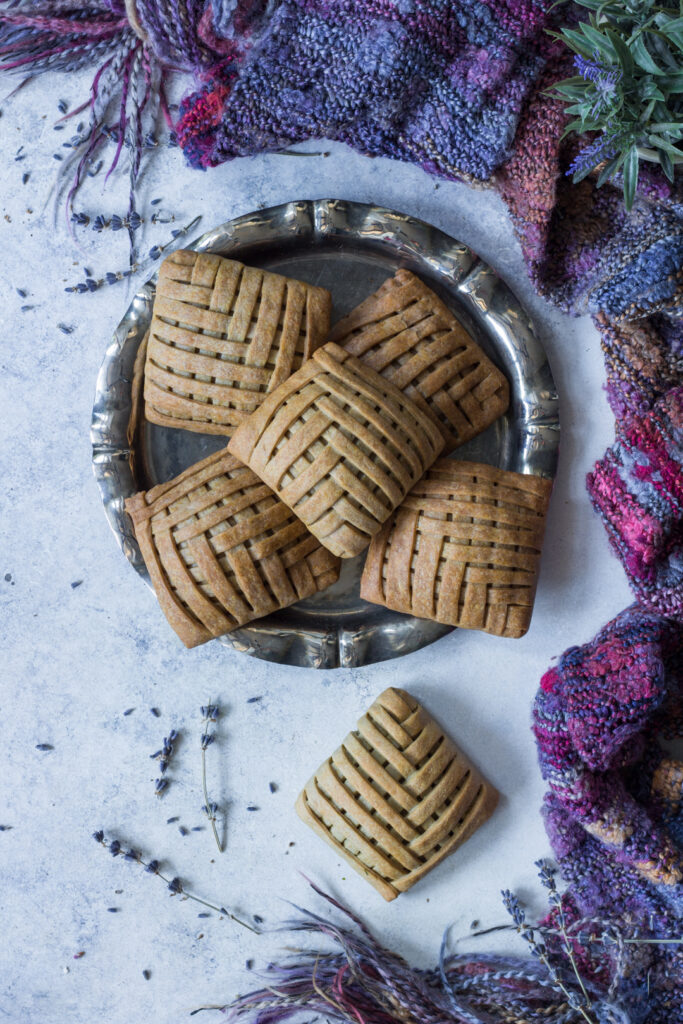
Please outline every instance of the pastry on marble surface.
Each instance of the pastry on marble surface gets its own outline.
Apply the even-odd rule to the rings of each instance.
[[[506,471],[487,465],[440,458],[408,495],[396,513],[371,542],[361,580],[361,598],[394,610],[455,626],[480,630],[501,636],[519,638],[528,630],[532,613],[547,510],[552,484],[549,479]]]
[[[171,254],[160,267],[145,365],[144,399],[146,420],[159,424],[210,434],[228,435],[258,406],[264,397],[304,363],[324,340],[329,328],[331,297],[326,290],[212,254],[180,250]]]
[[[335,326],[329,338],[366,363],[401,389],[420,407],[434,416],[444,437],[446,453],[480,433],[506,411],[509,401],[508,380],[470,336],[438,296],[411,272],[400,268],[397,273]]]
[[[237,429],[229,444],[229,450],[258,474],[296,514],[329,550],[345,559],[359,554],[443,448],[443,439],[433,419],[418,408],[399,389],[335,344],[328,343],[274,392],[267,396],[259,408]]]
[[[332,756],[324,762],[299,795],[295,808],[301,819],[336,850],[389,901],[408,889],[467,839],[493,814],[499,796],[415,699],[402,689],[389,688],[383,692]]]
[[[224,449],[197,463],[172,480],[127,499],[125,505],[160,605],[172,627],[187,647],[193,647],[325,589],[338,580],[340,564],[261,480]]]

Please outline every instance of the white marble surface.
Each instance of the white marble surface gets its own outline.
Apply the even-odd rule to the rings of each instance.
[[[264,964],[286,940],[281,935],[256,937],[222,919],[197,919],[197,905],[169,898],[160,882],[98,848],[89,835],[98,826],[164,861],[199,894],[276,923],[290,912],[282,898],[320,908],[299,872],[305,872],[358,910],[382,939],[421,964],[434,963],[443,929],[452,922],[454,937],[465,936],[474,917],[487,926],[503,921],[498,890],[510,886],[539,906],[533,860],[549,852],[539,813],[543,790],[529,727],[531,703],[542,671],[570,644],[583,642],[630,601],[625,579],[584,491],[584,475],[612,438],[613,424],[602,389],[603,373],[598,337],[588,320],[570,321],[533,295],[503,206],[495,195],[433,180],[417,169],[356,155],[341,146],[325,145],[329,158],[262,157],[235,162],[204,174],[185,168],[179,150],[163,151],[148,164],[140,196],[160,197],[181,223],[201,213],[201,231],[249,210],[297,198],[336,197],[373,202],[421,217],[469,244],[502,273],[535,316],[562,396],[562,445],[533,624],[525,639],[510,642],[460,630],[419,653],[374,667],[323,673],[272,666],[212,644],[186,653],[171,633],[149,593],[122,556],[107,526],[91,472],[88,432],[95,377],[108,339],[128,301],[121,285],[83,296],[65,294],[64,286],[82,277],[84,264],[100,274],[126,265],[125,234],[80,232],[76,248],[50,198],[61,134],[53,131],[60,96],[74,104],[84,91],[85,78],[36,81],[2,105],[0,124],[0,320],[2,339],[0,476],[1,710],[0,824],[12,827],[0,834],[0,1020],[23,1024],[177,1022],[202,1003],[223,1003],[255,982],[243,969],[247,957]],[[407,687],[430,708],[502,792],[501,806],[490,823],[411,892],[389,906],[299,823],[291,808],[298,788],[376,695],[389,684]],[[217,856],[208,830],[183,837],[166,819],[177,814],[188,827],[200,823],[199,704],[217,698],[225,712],[209,761],[212,794],[229,807],[227,852]],[[169,794],[161,802],[153,797],[154,751],[172,726],[182,730]],[[105,190],[95,181],[82,205],[90,213],[124,212],[126,181],[117,179]],[[486,948],[521,949],[515,936],[485,939]],[[167,238],[168,227],[149,230],[144,248]],[[56,327],[59,322],[75,327],[67,336]],[[14,162],[21,144],[27,159]]]

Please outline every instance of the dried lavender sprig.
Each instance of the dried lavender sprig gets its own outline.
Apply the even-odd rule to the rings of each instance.
[[[211,723],[215,723],[218,719],[220,712],[219,706],[210,702],[199,709],[202,716],[203,732],[201,736],[202,782],[204,801],[202,809],[210,822],[217,847],[219,852],[223,853],[223,846],[219,837],[216,825],[216,813],[218,809],[217,804],[210,801],[208,793],[206,773],[206,750],[215,740],[215,734],[208,731]]]
[[[591,1006],[590,1000],[577,966],[572,945],[567,933],[566,922],[562,897],[557,888],[555,880],[555,873],[551,865],[541,858],[535,862],[541,882],[548,893],[548,900],[551,906],[557,910],[558,923],[565,951],[585,1000],[587,1007]]]
[[[150,267],[180,238],[196,227],[201,220],[201,214],[182,228],[174,230],[170,239],[163,246],[154,246],[150,251],[148,259],[134,263],[123,271],[107,272],[104,277],[97,279],[89,277],[84,281],[65,288],[65,292],[76,293],[94,292],[105,285],[112,285]]]
[[[121,842],[117,840],[107,841],[104,830],[99,830],[91,834],[96,842],[109,851],[113,858],[122,855],[125,860],[138,863],[147,873],[155,875],[165,882],[172,895],[180,895],[225,916],[256,934],[260,934],[260,931],[238,917],[223,906],[219,906],[204,900],[187,890],[179,877],[168,878],[160,871],[160,861],[153,859],[148,862],[144,861],[140,852],[131,847],[124,851]]]
[[[590,1001],[586,1004],[582,1002],[581,997],[565,984],[558,971],[549,959],[545,943],[537,941],[534,928],[526,922],[525,912],[519,903],[518,897],[509,890],[502,890],[501,894],[504,906],[512,918],[517,931],[528,944],[530,954],[545,966],[554,985],[561,991],[570,1007],[580,1013],[588,1024],[596,1024],[595,1020],[585,1011],[591,1008]],[[582,988],[585,994],[585,989],[582,983]]]

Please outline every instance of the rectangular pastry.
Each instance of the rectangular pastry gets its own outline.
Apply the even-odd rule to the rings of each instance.
[[[331,297],[326,290],[212,254],[181,250],[172,253],[160,266],[145,366],[144,398],[146,419],[154,423],[210,434],[228,435],[258,406],[264,397],[304,363],[324,340],[329,328]]]
[[[408,889],[470,837],[493,813],[499,796],[410,693],[392,687],[383,692],[332,756],[324,762],[299,795],[295,808],[301,819],[342,856],[389,901]]]
[[[338,580],[340,564],[306,529],[286,505],[279,501],[254,473],[223,449],[194,465],[174,479],[128,498],[125,505],[158,599],[168,621],[187,647],[195,646],[323,590]]]
[[[481,630],[500,636],[518,638],[526,633],[531,619],[547,511],[552,481],[537,476],[514,473],[478,463],[439,459],[410,493],[396,513],[371,543],[361,580],[361,596],[368,601],[398,611],[455,626]]]
[[[326,344],[298,371],[265,399],[263,403],[235,432],[228,449],[263,479],[329,550],[343,558],[359,554],[443,448],[443,439],[434,421],[396,387],[337,345]]]
[[[469,335],[439,297],[411,272],[401,269],[373,294],[334,327],[329,338],[366,363],[401,389],[421,408],[435,417],[445,440],[444,455],[480,433],[506,411],[509,401],[509,389],[507,379]]]

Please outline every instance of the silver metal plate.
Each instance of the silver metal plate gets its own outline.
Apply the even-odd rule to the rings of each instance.
[[[511,389],[510,411],[481,435],[458,450],[458,457],[482,461],[507,469],[551,478],[555,475],[559,441],[558,400],[547,358],[529,316],[504,282],[466,246],[428,224],[389,210],[340,200],[296,201],[234,219],[201,236],[186,248],[218,253],[329,288],[333,299],[333,322],[351,310],[400,267],[409,268],[435,290],[508,378]],[[94,470],[108,519],[125,555],[148,585],[150,581],[123,505],[125,497],[172,478],[188,466],[225,445],[225,439],[142,423],[132,446],[128,442],[133,366],[138,347],[150,323],[156,275],[136,294],[108,346],[97,381],[91,431]],[[359,582],[364,556],[344,562],[340,581],[323,593],[257,621],[220,639],[222,644],[263,659],[296,666],[319,668],[350,667],[374,663],[415,651],[452,631],[450,627],[394,612],[359,599]]]

